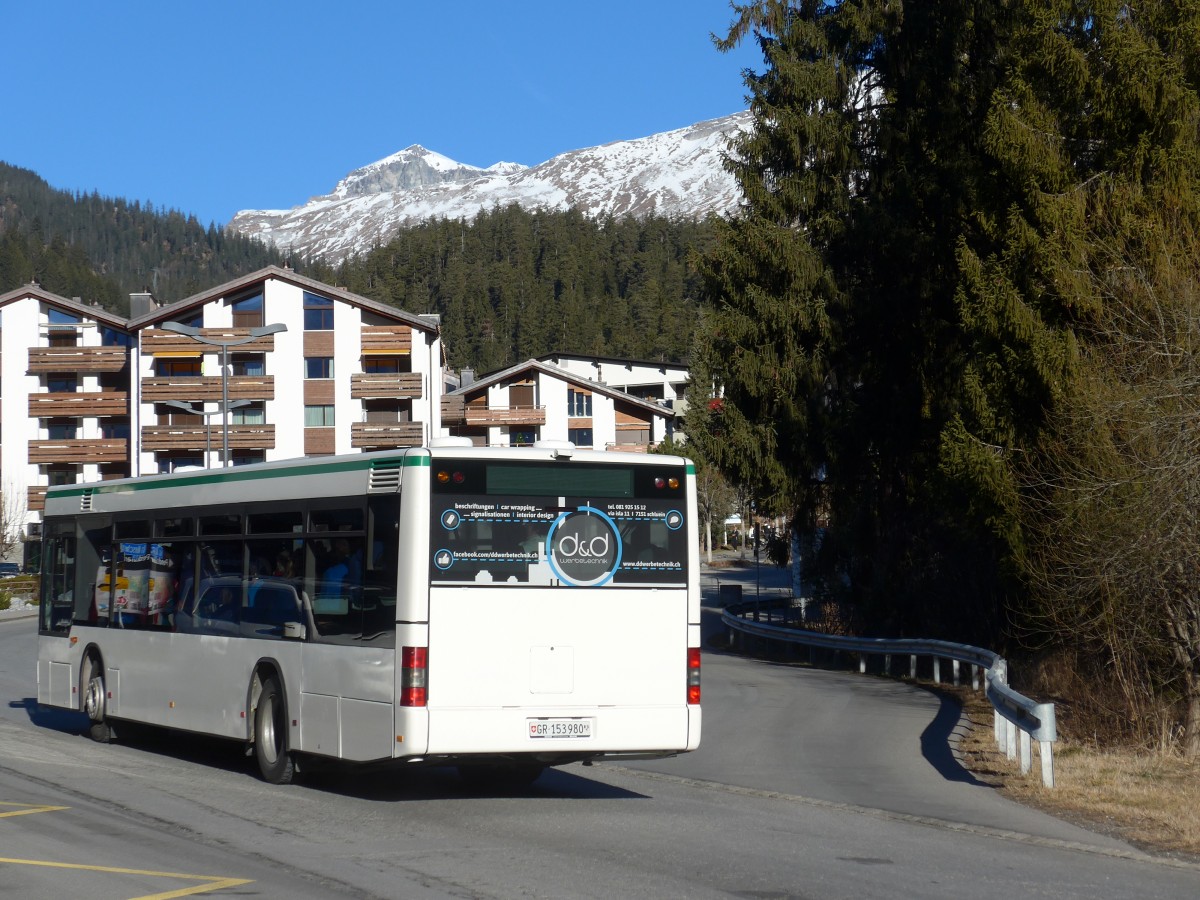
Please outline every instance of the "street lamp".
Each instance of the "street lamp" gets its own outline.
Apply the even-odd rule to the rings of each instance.
[[[230,463],[229,448],[228,413],[230,407],[228,397],[228,348],[243,345],[262,337],[288,330],[285,324],[279,324],[251,327],[246,337],[225,339],[205,335],[202,329],[176,322],[167,321],[158,325],[161,329],[189,337],[200,343],[220,347],[221,352],[222,400],[221,404],[223,439],[223,467],[228,467]]]
[[[196,410],[190,402],[177,400],[160,401],[162,405],[179,409],[193,415],[198,415],[203,417],[205,421],[206,445],[205,468],[210,468],[211,446],[211,432],[207,422],[208,418],[222,412],[226,409],[230,411],[252,405],[252,401],[243,399],[230,401],[226,404],[222,403],[218,408],[211,411],[205,411],[203,401],[199,401],[202,409]]]

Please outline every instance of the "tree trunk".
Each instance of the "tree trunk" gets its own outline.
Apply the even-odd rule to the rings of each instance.
[[[1193,760],[1200,759],[1200,679],[1194,675],[1187,677],[1187,695],[1184,700],[1186,707],[1184,732],[1182,750],[1186,759]]]

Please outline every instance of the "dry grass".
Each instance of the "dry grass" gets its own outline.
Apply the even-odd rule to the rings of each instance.
[[[971,726],[959,745],[965,766],[981,780],[994,784],[1010,798],[1099,832],[1118,837],[1146,851],[1200,861],[1200,763],[1167,754],[1132,751],[1101,750],[1062,740],[1054,745],[1054,788],[1043,788],[1036,742],[1031,773],[1022,776],[1017,761],[1009,761],[994,741],[991,706],[980,693],[956,690]]]

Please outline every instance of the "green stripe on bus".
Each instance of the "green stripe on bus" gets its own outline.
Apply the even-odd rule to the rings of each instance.
[[[223,483],[270,478],[302,476],[337,473],[372,468],[373,460],[365,459],[331,463],[315,463],[310,465],[288,466],[272,469],[248,471],[244,469],[216,470],[202,474],[177,476],[168,480],[117,482],[101,482],[52,490],[54,497],[82,496],[89,492],[93,495],[108,493],[119,493],[167,488]],[[403,466],[430,464],[426,456],[423,462],[404,457]]]
[[[689,460],[686,465],[686,474],[694,476],[696,473],[695,463]]]

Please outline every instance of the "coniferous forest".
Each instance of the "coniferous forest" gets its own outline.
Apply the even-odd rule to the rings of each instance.
[[[50,291],[68,297],[79,297],[122,315],[128,313],[128,297],[131,292],[151,291],[161,303],[173,302],[283,259],[283,255],[255,240],[229,234],[214,225],[204,226],[192,215],[92,193],[84,195],[54,189],[33,172],[0,162],[0,293],[35,281]]]
[[[699,315],[699,282],[688,261],[690,251],[706,248],[713,232],[710,225],[688,221],[609,219],[596,222],[576,212],[531,212],[514,206],[480,213],[470,222],[440,220],[405,230],[388,244],[341,266],[330,282],[413,313],[441,313],[445,347],[452,367],[473,366],[484,373],[553,351],[676,361],[685,359]]]
[[[683,361],[699,317],[699,283],[688,258],[707,249],[714,230],[710,223],[659,219],[594,221],[576,212],[530,212],[515,206],[483,212],[470,221],[442,220],[404,229],[387,243],[335,267],[291,257],[253,239],[233,235],[174,210],[92,194],[82,196],[56,190],[32,172],[0,163],[0,293],[34,281],[62,296],[77,297],[127,315],[129,293],[150,290],[161,304],[173,302],[272,264],[287,265],[308,276],[416,314],[440,313],[448,364],[487,372],[553,351]]]

